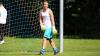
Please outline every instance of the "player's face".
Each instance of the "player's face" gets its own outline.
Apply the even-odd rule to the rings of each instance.
[[[48,7],[48,3],[46,2],[44,2],[43,6],[43,10],[44,8],[46,10]]]

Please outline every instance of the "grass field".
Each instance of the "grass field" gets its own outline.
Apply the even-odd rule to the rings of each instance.
[[[36,39],[32,38],[18,38],[10,37],[6,37],[5,39],[6,43],[1,45],[0,46],[0,56],[41,56],[37,54],[39,53],[39,51],[41,48],[41,39],[38,39],[34,38]],[[58,55],[56,56],[100,56],[100,40],[96,40],[95,38],[95,40],[91,39],[64,39],[64,52],[62,53],[58,53]],[[50,45],[47,47],[47,50],[50,50],[43,56],[53,56],[53,53],[51,48]],[[59,39],[55,39],[56,42],[60,42],[59,41]],[[59,44],[57,43],[57,47]]]

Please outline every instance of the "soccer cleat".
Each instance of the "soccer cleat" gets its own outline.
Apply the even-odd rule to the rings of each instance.
[[[46,52],[45,49],[43,49],[40,51],[40,55],[42,55]]]
[[[58,51],[56,48],[52,51],[54,51],[54,55],[55,55],[59,52]]]
[[[5,43],[3,39],[1,42],[0,40],[0,44],[1,44]]]

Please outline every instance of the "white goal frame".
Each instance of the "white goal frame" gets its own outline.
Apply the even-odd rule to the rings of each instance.
[[[60,53],[62,53],[64,48],[63,47],[63,0],[60,0]]]

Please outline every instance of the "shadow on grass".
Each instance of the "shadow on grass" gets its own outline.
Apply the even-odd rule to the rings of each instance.
[[[40,53],[40,51],[36,50],[38,51],[31,51],[23,52],[25,51],[17,52],[8,52],[6,51],[0,52],[0,56],[6,56],[4,55],[10,56],[14,56],[12,55],[17,56],[25,56],[23,55],[28,56],[41,56]],[[48,52],[53,52],[51,51],[45,51]]]

